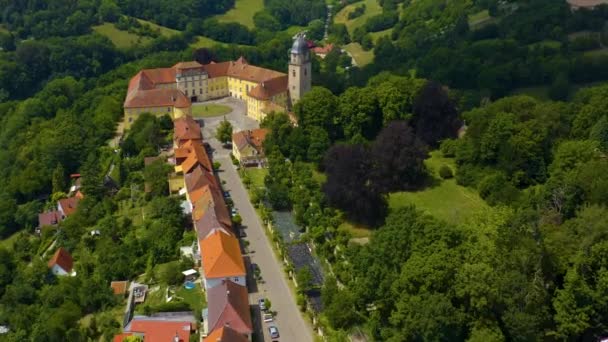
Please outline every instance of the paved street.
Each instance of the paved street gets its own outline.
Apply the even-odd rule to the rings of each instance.
[[[258,299],[265,297],[271,301],[271,310],[278,312],[273,324],[278,327],[280,334],[280,341],[299,342],[308,342],[313,341],[312,330],[308,323],[304,320],[297,306],[294,295],[289,288],[282,266],[276,258],[269,242],[265,235],[262,225],[250,201],[247,193],[229,157],[221,157],[216,159],[222,164],[222,170],[219,174],[221,180],[227,182],[224,186],[230,193],[236,207],[243,219],[243,223],[249,244],[250,253],[248,256],[251,262],[257,264],[260,269],[264,284],[252,284],[253,291],[250,295],[250,303],[257,303]],[[261,323],[264,334],[264,341],[271,341],[268,332],[268,323]],[[253,320],[259,328],[261,319],[258,309]],[[216,151],[215,155],[223,155],[224,152]]]

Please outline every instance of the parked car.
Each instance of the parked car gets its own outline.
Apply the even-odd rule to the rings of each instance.
[[[239,236],[242,238],[247,237],[247,235],[244,229],[239,229]]]
[[[267,329],[269,329],[269,331],[271,338],[279,338],[279,332],[277,327],[275,326],[271,326]]]
[[[236,208],[232,208],[231,211],[232,216],[234,216],[238,213],[237,212]]]
[[[267,323],[272,322],[273,322],[273,317],[271,313],[264,313],[263,316],[263,321]]]
[[[265,302],[265,298],[260,298],[258,301],[259,306],[260,310],[265,311],[266,309]]]
[[[231,197],[229,192],[228,191],[224,191],[224,197],[226,198],[230,198]]]

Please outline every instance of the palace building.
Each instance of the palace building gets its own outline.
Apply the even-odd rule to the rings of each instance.
[[[140,113],[147,112],[160,116],[168,113],[174,120],[183,116],[190,115],[192,102],[201,102],[230,96],[245,101],[247,116],[260,121],[271,111],[288,111],[311,87],[311,57],[309,48],[303,35],[298,33],[289,52],[289,61],[288,74],[252,65],[242,56],[237,60],[203,65],[195,61],[177,63],[170,68],[148,69],[142,70],[131,79],[124,104],[125,128],[129,128]]]

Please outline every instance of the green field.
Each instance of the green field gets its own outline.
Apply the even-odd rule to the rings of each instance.
[[[220,22],[236,22],[246,26],[249,28],[254,28],[253,15],[264,8],[263,0],[236,0],[235,7],[224,14],[217,17]]]
[[[372,230],[368,228],[350,223],[345,221],[338,227],[338,230],[343,230],[349,232],[352,237],[355,238],[363,238],[370,237],[372,234]]]
[[[437,218],[444,220],[450,223],[460,223],[488,208],[488,206],[478,195],[475,191],[458,185],[454,179],[442,180],[438,177],[438,170],[443,165],[449,165],[454,169],[454,164],[452,159],[442,157],[440,151],[435,151],[431,153],[431,158],[427,159],[425,163],[437,181],[438,184],[420,191],[414,192],[402,192],[394,193],[389,196],[389,207],[392,209],[409,205],[413,205]]]
[[[363,66],[368,64],[372,62],[374,57],[373,50],[368,51],[364,51],[359,43],[351,43],[344,46],[343,48],[351,54],[355,60],[357,66]]]
[[[192,115],[195,117],[212,117],[224,115],[229,113],[233,110],[229,107],[224,105],[214,104],[196,104],[192,106]]]
[[[130,47],[134,45],[144,45],[148,43],[152,40],[150,37],[142,37],[132,33],[125,31],[119,30],[115,27],[113,23],[105,23],[101,25],[93,26],[92,29],[96,32],[109,38],[112,42],[117,48],[126,48]]]
[[[336,14],[334,21],[335,23],[340,24],[340,23],[345,24],[348,30],[351,35],[356,28],[361,26],[365,24],[366,20],[370,17],[374,16],[381,13],[382,9],[377,0],[364,0],[364,1],[351,4],[345,7]],[[360,5],[365,3],[366,7],[365,13],[361,16],[358,17],[348,21],[348,14],[354,10],[358,6],[362,6]]]

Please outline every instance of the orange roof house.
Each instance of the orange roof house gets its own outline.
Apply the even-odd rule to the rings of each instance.
[[[191,116],[187,115],[174,120],[174,142],[176,147],[180,147],[183,144],[189,140],[196,140],[201,141],[202,139],[201,130],[199,125]]]
[[[174,168],[177,173],[181,172],[185,174],[189,173],[198,165],[202,165],[207,172],[212,172],[213,170],[211,162],[205,150],[200,141],[192,140],[188,140],[188,144],[184,144],[184,148],[179,148],[176,152],[176,163],[179,159],[179,164]],[[186,156],[183,159],[184,152],[187,152]],[[178,154],[180,158],[177,157]]]
[[[55,275],[68,275],[72,272],[73,268],[73,259],[69,252],[67,252],[63,247],[59,247],[61,248],[57,249],[52,258],[48,261],[48,266]]]
[[[232,152],[236,159],[238,159],[242,164],[258,163],[263,162],[265,158],[264,154],[263,145],[266,135],[270,132],[266,129],[257,129],[253,130],[248,130],[236,132],[232,136]]]
[[[220,285],[208,290],[208,316],[205,321],[208,331],[215,331],[227,326],[242,335],[249,336],[253,331],[249,305],[247,288],[229,281],[223,281]]]
[[[49,212],[45,212],[38,214],[38,220],[39,222],[38,227],[41,228],[45,226],[54,226],[58,224],[61,220],[61,218],[62,214],[58,211],[47,211]]]
[[[82,196],[75,196],[68,198],[62,199],[58,201],[58,211],[61,213],[62,217],[67,217],[73,214],[76,210],[81,197]]]
[[[288,79],[287,74],[283,76],[279,76],[275,78],[269,80],[263,81],[249,91],[248,95],[259,100],[269,100],[274,96],[281,93],[285,92],[288,87]]]
[[[248,338],[238,332],[229,326],[224,326],[214,330],[206,337],[203,342],[249,342]]]
[[[123,342],[129,336],[143,336],[144,342],[189,342],[191,334],[194,330],[193,322],[186,320],[176,319],[178,320],[167,319],[160,317],[135,317],[124,329],[124,333],[114,336],[114,342]]]
[[[189,173],[184,176],[185,180],[186,189],[189,194],[198,189],[206,185],[209,185],[212,191],[219,191],[219,187],[213,174],[207,171],[202,167],[202,166],[198,165],[193,168],[192,172]]]
[[[245,276],[245,268],[238,240],[233,236],[219,232],[215,232],[202,241],[201,248],[204,274],[206,279],[215,278],[221,278]]]
[[[572,10],[577,10],[581,8],[583,8],[591,10],[598,6],[606,4],[608,4],[608,0],[567,0],[567,2],[570,6]]]
[[[312,52],[318,56],[322,58],[326,58],[324,57],[336,47],[331,43],[319,48],[318,46],[311,49]]]

